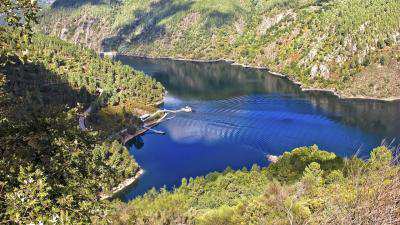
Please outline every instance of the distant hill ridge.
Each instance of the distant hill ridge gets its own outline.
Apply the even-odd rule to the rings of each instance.
[[[400,47],[400,2],[396,0],[307,0],[298,1],[278,0],[271,1],[229,0],[224,1],[212,0],[186,1],[180,0],[104,1],[100,0],[78,1],[59,0],[54,2],[52,8],[45,12],[40,28],[43,32],[57,36],[74,43],[81,43],[99,51],[115,50],[123,54],[192,59],[229,59],[241,64],[266,67],[274,71],[286,74],[293,80],[302,84],[304,88],[330,89],[345,97],[364,97],[386,99],[394,99],[400,97]]]

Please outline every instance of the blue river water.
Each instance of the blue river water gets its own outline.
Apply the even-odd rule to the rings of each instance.
[[[159,189],[165,186],[169,190],[181,183],[181,179],[205,175],[213,171],[222,171],[229,166],[234,169],[249,168],[254,164],[265,166],[269,165],[266,159],[267,154],[279,155],[294,148],[316,144],[322,149],[331,151],[344,157],[356,154],[362,157],[367,157],[370,150],[383,143],[394,146],[400,134],[400,102],[387,103],[378,101],[362,100],[342,100],[329,94],[318,92],[302,92],[297,85],[292,84],[287,79],[271,75],[266,70],[248,69],[222,62],[214,63],[206,63],[148,59],[120,56],[118,60],[153,77],[164,85],[168,91],[163,108],[174,109],[189,106],[193,108],[194,113],[178,113],[175,118],[159,125],[156,129],[165,131],[167,135],[161,135],[149,133],[141,137],[143,146],[137,147],[131,146],[130,151],[145,172],[138,182],[122,194],[121,198],[127,201],[153,188]]]

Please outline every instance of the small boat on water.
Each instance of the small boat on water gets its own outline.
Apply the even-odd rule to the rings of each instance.
[[[168,115],[172,113],[175,114],[180,112],[184,112],[188,113],[193,111],[191,107],[187,106],[178,110],[170,110],[166,109],[160,110],[152,114],[145,114],[140,117],[140,118],[144,124],[143,123],[142,129],[139,130],[133,134],[129,134],[126,129],[125,132],[121,133],[122,139],[122,141],[124,145],[128,143],[131,140],[139,136],[143,135],[148,131],[153,131],[158,134],[165,134],[165,132],[159,131],[152,129],[162,122],[173,118],[168,118]],[[165,114],[155,121],[145,122],[151,120],[151,118],[155,118],[157,114]]]

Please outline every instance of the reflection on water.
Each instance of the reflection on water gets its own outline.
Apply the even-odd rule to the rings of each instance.
[[[136,137],[129,141],[128,144],[129,146],[133,146],[137,149],[139,149],[143,148],[144,144],[143,138],[141,136],[137,136],[139,137]]]
[[[399,136],[400,128],[400,114],[398,113],[400,109],[400,101],[393,102],[389,102],[366,100],[348,100],[338,99],[333,96],[325,96],[320,93],[318,94],[307,94],[306,98],[315,106],[324,110],[326,114],[332,117],[332,118],[350,126],[358,127],[365,131],[374,133],[390,139]]]
[[[144,147],[140,150],[132,146],[131,152],[146,172],[136,187],[124,194],[123,199],[130,199],[152,187],[160,188],[165,185],[169,188],[179,184],[181,178],[203,175],[211,171],[222,170],[229,166],[234,168],[249,167],[255,163],[263,166],[267,165],[265,154],[278,154],[296,147],[314,144],[343,156],[351,155],[359,149],[365,156],[370,149],[378,145],[386,138],[390,140],[399,136],[400,123],[398,111],[400,106],[399,102],[387,103],[377,101],[341,100],[331,95],[318,92],[302,92],[299,87],[280,77],[269,75],[266,71],[232,66],[225,63],[203,63],[163,60],[154,60],[124,57],[119,57],[121,61],[149,74],[162,83],[169,93],[165,100],[165,108],[179,108],[189,104],[196,112],[188,114],[180,114],[174,119],[157,127],[168,132],[166,136],[148,135],[143,136]]]
[[[181,99],[190,100],[206,100],[225,99],[237,96],[242,96],[256,94],[285,94],[294,98],[304,99],[309,101],[312,105],[324,111],[324,113],[333,119],[352,126],[357,126],[364,130],[390,137],[399,134],[400,130],[400,101],[392,102],[388,102],[369,100],[358,100],[340,99],[333,95],[321,92],[302,92],[298,86],[290,82],[285,78],[271,75],[267,75],[267,71],[237,66],[233,66],[223,62],[213,63],[205,63],[178,61],[149,59],[120,57],[120,60],[150,74],[163,84],[172,96],[177,96]]]

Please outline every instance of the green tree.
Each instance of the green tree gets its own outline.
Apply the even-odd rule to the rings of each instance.
[[[8,205],[6,213],[12,222],[22,224],[28,221],[37,223],[41,222],[43,223],[51,221],[51,212],[54,207],[50,198],[51,187],[47,183],[46,179],[42,171],[38,170],[32,171],[31,167],[27,168],[20,168],[20,172],[18,178],[18,182],[22,185],[7,194],[5,202]]]
[[[0,35],[0,44],[1,48],[0,53],[0,57],[3,58],[2,63],[3,65],[6,61],[3,57],[17,56],[21,60],[26,59],[27,50],[27,46],[31,43],[31,38],[33,34],[32,27],[37,21],[38,6],[36,0],[2,0],[0,3],[0,15],[3,15],[3,19],[9,27],[0,26],[0,33],[5,34],[8,32],[12,32],[17,35],[12,36],[8,35]]]
[[[392,152],[386,147],[382,146],[372,150],[372,151],[370,154],[369,166],[376,169],[377,168],[383,167],[385,166],[389,166],[393,158]]]
[[[344,164],[343,159],[337,156],[333,153],[321,150],[317,146],[313,145],[315,146],[297,148],[289,152],[285,152],[280,158],[277,163],[273,163],[268,167],[269,175],[272,178],[282,182],[293,182],[299,179],[303,175],[303,171],[312,163],[318,163],[323,171],[327,172],[327,173],[333,170],[342,169]]]

